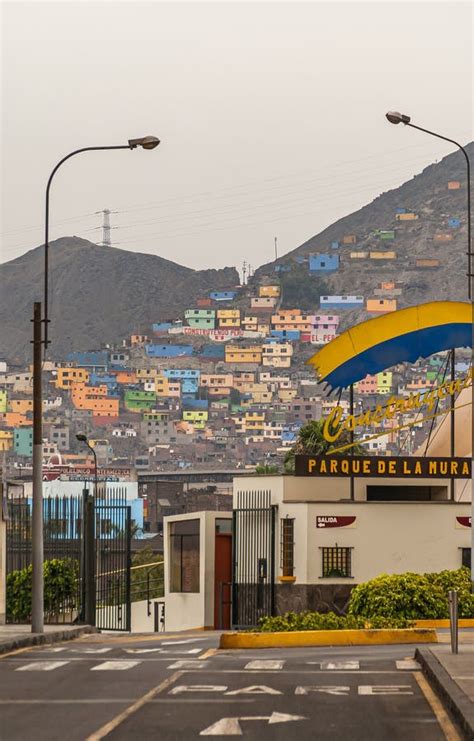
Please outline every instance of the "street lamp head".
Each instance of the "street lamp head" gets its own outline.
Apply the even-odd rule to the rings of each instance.
[[[410,117],[404,114],[402,114],[396,111],[390,111],[386,113],[386,117],[390,123],[395,124],[404,123],[405,125],[410,123]]]
[[[76,438],[78,441],[87,443],[88,441],[88,440],[86,435],[82,433],[78,433],[77,435],[76,433]]]
[[[157,137],[151,136],[146,136],[141,138],[131,139],[128,141],[129,147],[132,149],[136,148],[140,146],[144,149],[154,149],[159,145],[160,141]]]

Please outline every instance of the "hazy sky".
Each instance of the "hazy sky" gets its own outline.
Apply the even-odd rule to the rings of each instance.
[[[163,141],[158,149],[81,154],[64,165],[53,182],[51,239],[72,234],[100,242],[101,209],[112,209],[113,241],[120,248],[153,253],[195,268],[240,265],[245,258],[255,267],[274,258],[273,237],[277,236],[280,255],[289,251],[337,219],[401,183],[454,148],[410,129],[388,125],[383,114],[390,108],[411,114],[413,121],[465,142],[472,138],[472,4],[441,2],[238,2],[16,2],[3,3],[2,84],[3,138],[2,261],[10,260],[43,241],[44,190],[49,171],[62,156],[77,147],[125,143],[131,137],[154,133]]]

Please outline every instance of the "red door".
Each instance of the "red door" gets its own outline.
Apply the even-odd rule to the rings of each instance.
[[[217,533],[215,537],[215,590],[214,613],[214,629],[230,629],[230,624],[231,581],[232,577],[232,535],[229,533]]]

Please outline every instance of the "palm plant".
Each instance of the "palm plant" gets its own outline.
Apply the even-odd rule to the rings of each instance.
[[[332,450],[351,443],[351,434],[347,431],[342,432],[335,444],[327,441],[323,434],[324,420],[312,420],[304,425],[300,428],[296,442],[286,455],[284,461],[284,469],[286,473],[294,473],[295,469],[295,455],[323,455],[331,453]],[[356,444],[349,449],[352,455],[365,455],[366,453],[362,445]],[[334,455],[345,455],[346,451],[342,451]]]

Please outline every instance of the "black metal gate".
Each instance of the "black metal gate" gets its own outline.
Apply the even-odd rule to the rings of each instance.
[[[63,624],[81,621],[82,598],[81,549],[81,538],[83,514],[81,499],[73,496],[46,497],[43,502],[43,526],[45,588],[44,595],[44,621],[49,624]],[[32,546],[31,537],[32,507],[31,498],[26,495],[22,486],[15,486],[9,491],[7,499],[6,544],[6,569],[7,573],[6,596],[6,622],[11,623],[20,623],[29,622],[31,615],[31,582]]]
[[[131,620],[130,589],[131,554],[131,506],[127,505],[124,491],[119,486],[111,490],[100,484],[96,498],[92,496],[92,484],[89,489],[84,489],[82,496],[50,496],[43,499],[44,574],[45,578],[44,605],[44,620],[48,624],[88,623],[107,630],[130,630]],[[7,590],[6,620],[10,623],[30,622],[31,616],[31,580],[32,546],[31,542],[32,500],[20,487],[14,486],[7,494],[7,537],[6,542]]]
[[[233,558],[232,597],[232,623],[234,628],[244,628],[257,626],[261,617],[274,614],[275,604],[275,517],[276,507],[271,505],[270,491],[237,492],[237,506],[233,513]]]
[[[131,626],[131,596],[130,591],[131,557],[131,506],[122,504],[110,504],[99,499],[95,506],[96,526],[96,541],[97,569],[95,582],[96,588],[96,626],[101,629],[123,631],[129,631]]]

